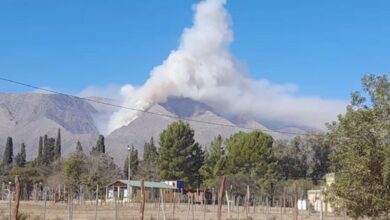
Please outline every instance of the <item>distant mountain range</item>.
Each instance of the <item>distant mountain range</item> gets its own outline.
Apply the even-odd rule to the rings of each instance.
[[[14,154],[19,153],[21,141],[26,144],[27,155],[29,159],[37,157],[39,136],[47,134],[56,138],[57,129],[61,127],[63,156],[74,151],[77,140],[81,142],[85,150],[90,150],[95,144],[98,135],[105,132],[105,126],[111,114],[116,111],[116,107],[101,104],[94,102],[59,94],[21,93],[0,93],[0,154],[3,152],[7,136],[13,137],[14,143]],[[306,131],[297,127],[284,127],[277,129],[283,133],[272,132],[259,122],[248,116],[239,116],[229,119],[219,114],[206,104],[186,98],[170,97],[167,102],[153,105],[148,111],[156,114],[143,113],[128,125],[120,128],[106,135],[106,148],[109,154],[115,158],[118,164],[122,163],[126,155],[127,145],[133,144],[142,156],[144,143],[153,137],[158,145],[159,134],[171,123],[176,121],[178,117],[189,119],[189,123],[195,131],[195,138],[201,145],[207,148],[214,137],[219,134],[226,138],[238,131],[250,131],[246,128],[265,130],[276,138],[287,138]],[[88,99],[115,104],[115,100],[99,97],[88,97]],[[214,125],[221,124],[228,126]],[[203,121],[208,123],[201,123]]]

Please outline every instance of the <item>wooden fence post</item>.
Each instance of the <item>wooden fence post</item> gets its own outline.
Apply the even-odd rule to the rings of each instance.
[[[144,181],[142,178],[141,183],[141,197],[140,212],[140,220],[143,220],[144,218],[145,201],[145,192]]]
[[[95,209],[95,220],[97,220],[98,205],[99,197],[99,185],[97,184],[96,192],[96,196]]]
[[[217,216],[217,220],[221,220],[222,218],[222,209],[223,197],[225,185],[226,178],[224,177],[223,176],[220,184],[220,186],[218,196],[218,205]]]
[[[15,201],[13,209],[13,213],[12,218],[13,220],[17,220],[18,218],[18,212],[20,201],[20,196],[21,192],[20,194],[21,189],[20,184],[19,177],[17,174],[15,177]]]

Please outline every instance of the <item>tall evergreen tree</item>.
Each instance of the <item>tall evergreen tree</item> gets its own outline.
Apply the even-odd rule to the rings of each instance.
[[[61,131],[59,127],[57,137],[55,145],[54,155],[54,159],[59,159],[61,156]]]
[[[83,153],[83,148],[80,142],[81,141],[77,141],[76,148],[76,152],[79,153]]]
[[[139,165],[138,150],[134,148],[133,144],[130,149],[130,164],[131,178],[134,178],[137,174]],[[127,155],[124,165],[124,174],[127,179],[128,177],[128,171],[129,159]]]
[[[99,135],[96,145],[93,149],[92,147],[92,152],[103,153],[105,153],[105,148],[104,137],[103,135]]]
[[[12,137],[7,137],[7,140],[5,150],[3,156],[3,165],[11,165],[13,161],[13,142]]]
[[[199,187],[201,180],[199,170],[203,163],[204,153],[201,147],[194,139],[194,131],[189,124],[179,121],[171,124],[160,134],[160,146],[159,161],[160,175],[162,179],[180,180],[184,180],[189,187]]]
[[[43,142],[43,148],[45,148],[46,144],[47,146],[48,140],[48,135],[44,135]],[[44,153],[45,149],[43,149],[43,152],[41,153]]]
[[[39,138],[39,145],[38,154],[38,158],[42,158],[43,154],[43,138],[41,135]]]
[[[153,137],[152,136],[149,143],[146,142],[144,145],[143,160],[144,161],[146,165],[151,165],[157,163],[158,157],[157,147],[155,146]]]
[[[26,163],[26,147],[24,143],[23,144],[22,142],[21,147],[20,153],[17,154],[15,158],[15,162],[16,166],[21,167],[25,167]]]
[[[279,178],[278,165],[276,157],[274,156],[273,147],[273,137],[260,131],[254,131],[249,133],[239,132],[230,137],[227,141],[227,153],[226,168],[225,172],[229,174],[244,174],[252,179],[256,180],[257,184],[262,188],[264,193],[268,194],[272,201],[272,197],[275,184]]]
[[[46,134],[45,137],[44,146],[43,157],[43,161],[45,164],[49,164],[55,160],[55,150],[54,152],[55,146],[55,138],[48,138]]]

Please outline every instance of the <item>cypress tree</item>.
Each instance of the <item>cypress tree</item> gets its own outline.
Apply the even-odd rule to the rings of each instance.
[[[83,152],[83,148],[80,142],[81,141],[77,141],[76,150],[77,153],[82,153]]]
[[[99,135],[96,145],[92,150],[92,152],[105,153],[105,148],[104,137],[103,135]]]
[[[26,163],[26,147],[24,143],[22,143],[21,146],[21,152],[20,153],[22,157],[24,164]]]
[[[46,135],[44,135],[43,139],[43,143],[42,156],[45,157],[46,153],[45,152],[47,151],[46,147],[47,149],[48,141],[48,136]]]
[[[13,161],[13,142],[11,137],[7,137],[6,147],[3,155],[3,164],[6,165],[11,165]]]
[[[59,127],[57,137],[55,145],[54,154],[54,159],[59,159],[61,156],[61,132]]]
[[[43,153],[43,138],[41,135],[39,138],[39,145],[38,154],[38,158],[41,158]]]
[[[15,162],[18,167],[24,167],[26,164],[26,149],[25,149],[26,147],[24,143],[21,144],[21,149],[20,153],[17,154],[15,158]]]
[[[157,147],[155,146],[153,137],[152,136],[149,143],[145,143],[144,146],[143,159],[146,164],[149,165],[153,164],[157,162],[158,156]]]
[[[47,138],[47,135],[45,135],[45,139],[43,140],[47,140],[43,142],[47,143],[44,145],[43,158],[43,162],[46,164],[50,164],[53,160],[54,162],[55,156],[54,152],[55,144],[55,138]]]

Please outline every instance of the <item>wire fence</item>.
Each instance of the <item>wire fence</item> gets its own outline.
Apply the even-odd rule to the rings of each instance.
[[[34,184],[31,191],[26,190],[27,188],[22,189],[21,198],[20,213],[27,219],[102,219],[139,219],[142,203],[135,192],[133,199],[127,200],[121,193],[109,193],[109,188],[96,186],[95,190],[82,185],[71,193],[64,184],[53,188],[39,184]],[[222,219],[257,219],[261,220],[292,219],[331,219],[340,220],[349,219],[345,213],[336,214],[328,208],[328,204],[323,201],[323,197],[319,195],[312,201],[308,201],[313,198],[300,198],[297,188],[293,190],[284,190],[275,197],[265,196],[249,192],[246,196],[236,195],[228,190],[224,192],[222,207]],[[177,219],[208,220],[217,219],[218,202],[216,193],[211,196],[211,200],[206,199],[206,193],[197,192],[198,197],[194,197],[194,194],[188,195],[183,192],[172,192],[173,199],[166,197],[164,190],[160,190],[160,196],[147,200],[144,206],[144,219]],[[14,192],[12,185],[2,184],[0,207],[0,213],[5,220],[10,213],[14,197]],[[318,209],[318,200],[320,203],[320,209]]]

